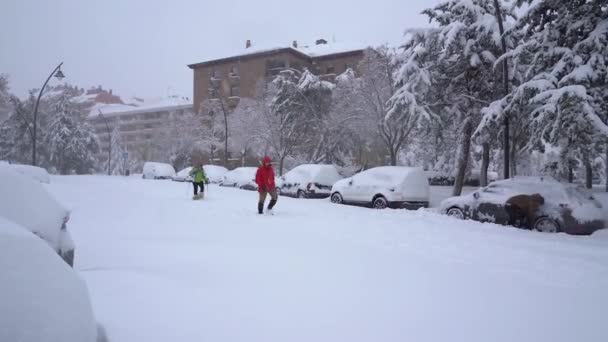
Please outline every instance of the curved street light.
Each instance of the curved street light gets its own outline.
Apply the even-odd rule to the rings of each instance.
[[[33,115],[32,143],[32,165],[37,167],[37,118],[39,103],[42,96],[44,90],[51,78],[54,76],[61,81],[65,76],[61,70],[61,67],[63,63],[62,61],[50,74],[44,83],[40,91],[35,104]]]
[[[110,129],[107,118],[102,114],[101,109],[98,109],[99,113],[98,116],[103,119],[107,130],[108,136],[108,175],[111,175],[111,158],[112,142],[112,138]]]

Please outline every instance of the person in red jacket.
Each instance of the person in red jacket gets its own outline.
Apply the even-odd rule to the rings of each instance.
[[[261,164],[258,168],[255,181],[258,186],[259,197],[258,208],[258,213],[263,214],[264,203],[267,195],[270,194],[271,198],[267,210],[267,214],[272,214],[272,210],[275,205],[277,201],[277,194],[275,186],[275,178],[274,171],[272,167],[270,157],[266,156],[261,160]]]

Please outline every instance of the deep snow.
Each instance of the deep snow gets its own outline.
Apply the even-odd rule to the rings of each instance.
[[[69,227],[77,245],[76,266],[88,283],[97,320],[105,325],[111,341],[507,341],[608,341],[608,329],[604,321],[608,311],[608,240],[604,234],[588,237],[545,234],[468,221],[459,221],[427,211],[386,210],[382,211],[332,204],[327,200],[302,200],[280,197],[273,217],[256,215],[257,193],[211,185],[205,201],[192,201],[190,184],[101,176],[54,177],[48,188],[73,211]]]

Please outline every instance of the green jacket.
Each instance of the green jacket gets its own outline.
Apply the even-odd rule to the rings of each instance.
[[[197,167],[193,167],[189,174],[193,178],[193,182],[198,183],[204,182],[208,184],[208,180],[206,176],[203,168]]]

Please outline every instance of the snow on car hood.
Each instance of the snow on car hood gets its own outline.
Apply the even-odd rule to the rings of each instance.
[[[42,241],[23,227],[0,217],[0,303],[0,341],[18,341],[27,342],[50,341],[75,341],[92,342],[96,341],[97,329],[86,285],[64,261]]]
[[[59,247],[60,231],[64,218],[69,215],[69,211],[64,207],[38,182],[28,177],[18,173],[11,168],[0,165],[0,208],[0,216],[5,218],[22,226],[38,235],[50,244],[56,251]]]

